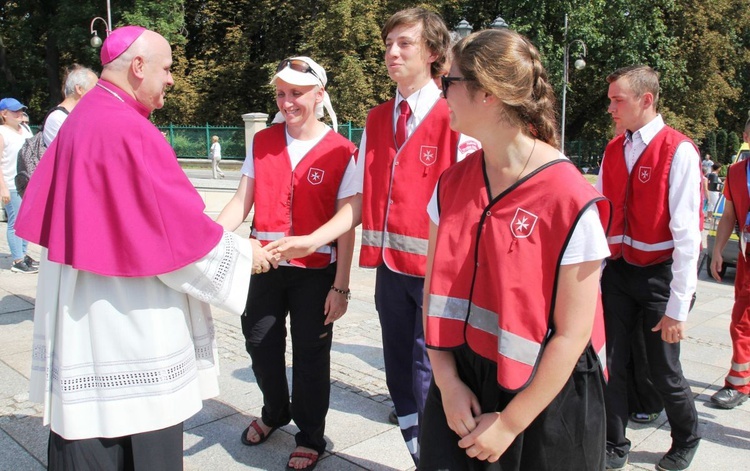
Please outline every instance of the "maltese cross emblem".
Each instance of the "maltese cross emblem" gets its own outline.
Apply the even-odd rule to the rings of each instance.
[[[647,167],[641,166],[638,170],[638,178],[642,183],[646,183],[650,180],[651,172],[651,167]]]
[[[314,185],[318,185],[322,183],[325,171],[321,169],[311,167],[308,172],[307,178],[309,182]]]
[[[526,238],[530,236],[534,229],[538,218],[535,214],[518,207],[510,225],[513,235],[517,238]]]
[[[420,153],[420,160],[424,165],[429,166],[433,165],[437,160],[437,156],[438,150],[437,146],[421,146]]]

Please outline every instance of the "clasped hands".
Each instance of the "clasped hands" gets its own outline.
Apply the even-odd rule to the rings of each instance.
[[[273,254],[263,247],[257,239],[250,239],[252,245],[253,259],[252,269],[254,274],[267,273],[272,267],[277,269],[280,260],[280,256],[276,254]]]
[[[513,442],[519,433],[513,431],[511,425],[505,422],[502,413],[498,412],[482,413],[479,402],[475,394],[461,380],[456,380],[447,387],[441,388],[442,401],[448,425],[461,438],[458,442],[459,447],[465,449],[468,457],[495,463]]]
[[[253,273],[258,274],[268,272],[272,266],[277,269],[280,260],[289,260],[295,258],[301,258],[314,253],[317,248],[310,236],[290,236],[279,239],[268,244],[264,247],[255,239],[251,239],[253,246]]]

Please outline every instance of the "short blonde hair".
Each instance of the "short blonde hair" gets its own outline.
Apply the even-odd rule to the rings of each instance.
[[[635,93],[637,98],[641,97],[646,93],[651,93],[653,97],[653,106],[655,110],[658,106],[659,94],[659,77],[657,72],[649,66],[643,65],[634,65],[618,69],[606,78],[608,85],[622,78],[626,78],[631,88]]]
[[[218,142],[219,138],[217,135],[213,135],[215,136],[212,136],[211,140],[213,141],[211,142]]]

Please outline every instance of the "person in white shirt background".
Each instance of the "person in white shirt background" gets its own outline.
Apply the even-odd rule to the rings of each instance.
[[[63,90],[64,100],[48,114],[43,123],[43,137],[45,146],[49,147],[52,141],[56,136],[62,124],[84,95],[95,86],[98,78],[95,72],[91,69],[75,64],[68,71],[65,81]]]
[[[212,175],[214,179],[219,178],[224,178],[224,174],[219,167],[219,163],[221,159],[221,145],[219,142],[219,137],[215,135],[212,138],[212,143],[210,149],[209,156],[212,161]]]
[[[0,198],[7,214],[7,238],[12,257],[11,266],[11,271],[19,273],[37,273],[39,264],[27,254],[27,242],[16,236],[14,226],[21,203],[21,198],[16,190],[15,181],[18,153],[26,139],[31,138],[32,134],[28,128],[23,126],[21,122],[24,111],[27,107],[14,98],[5,98],[0,101],[0,116],[2,120],[0,127],[0,168],[2,172],[2,179],[0,179]]]

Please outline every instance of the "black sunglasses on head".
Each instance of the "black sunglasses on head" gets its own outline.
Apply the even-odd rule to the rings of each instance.
[[[468,82],[473,80],[464,77],[460,77],[452,76],[444,75],[446,76],[441,76],[441,80],[443,95],[443,97],[447,99],[447,93],[450,86],[453,82]]]
[[[302,60],[298,59],[292,59],[288,58],[281,61],[277,66],[276,73],[281,72],[284,68],[288,67],[298,72],[305,73],[309,73],[313,75],[322,85],[322,80],[310,65],[306,62]]]

